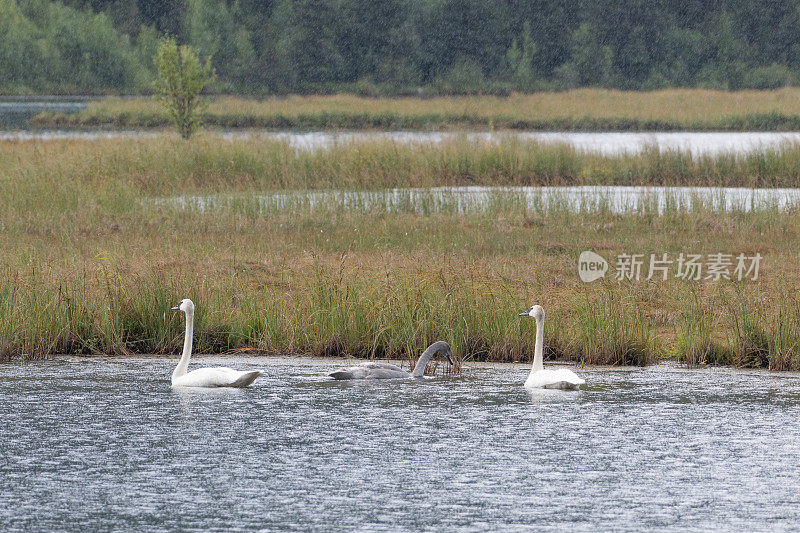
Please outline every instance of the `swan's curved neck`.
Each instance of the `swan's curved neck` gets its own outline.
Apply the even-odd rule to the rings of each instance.
[[[536,319],[536,328],[535,347],[534,358],[531,372],[537,372],[543,370],[543,333],[544,319],[540,320]]]
[[[186,327],[184,345],[182,357],[173,372],[172,377],[173,380],[186,374],[192,351],[193,335],[193,312],[188,312],[186,315]]]
[[[435,354],[435,352],[430,346],[419,358],[411,374],[412,377],[418,378],[423,377],[427,365],[432,358]]]

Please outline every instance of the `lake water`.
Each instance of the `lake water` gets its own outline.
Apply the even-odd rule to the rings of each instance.
[[[47,96],[49,97],[3,97],[0,101],[0,127],[7,128],[22,128],[27,127],[29,120],[41,112],[46,111],[60,113],[74,113],[86,107],[86,98]]]
[[[778,150],[787,145],[800,143],[800,133],[788,132],[548,132],[475,132],[469,133],[396,131],[392,132],[314,131],[309,132],[244,130],[230,131],[216,131],[212,129],[211,133],[228,140],[251,139],[284,142],[300,150],[317,150],[341,144],[374,140],[385,140],[403,144],[437,144],[458,138],[474,142],[495,142],[505,139],[516,139],[571,146],[578,150],[611,155],[626,153],[636,154],[646,149],[657,149],[663,151],[687,151],[694,156],[711,155],[726,153],[742,154],[757,151]],[[154,130],[30,130],[0,130],[0,140],[31,141],[47,141],[69,139],[91,140],[124,137],[152,137],[160,134]],[[0,114],[0,125],[5,124]]]
[[[370,383],[331,382],[324,376],[341,361],[236,357],[199,358],[201,364],[224,364],[243,369],[262,367],[266,373],[249,390],[171,390],[168,378],[176,359],[155,358],[113,359],[0,366],[0,530],[291,530],[574,530],[578,531],[797,530],[800,520],[800,375],[757,371],[686,370],[665,364],[641,369],[577,369],[589,382],[583,391],[526,391],[521,385],[528,371],[524,365],[500,365],[467,369],[461,377]]]
[[[649,148],[656,148],[662,151],[687,151],[695,156],[728,153],[743,153],[781,148],[786,145],[800,142],[800,133],[788,132],[538,132],[516,131],[490,132],[410,132],[404,131],[386,132],[267,132],[235,131],[222,134],[227,138],[264,138],[283,141],[299,149],[310,150],[324,148],[343,143],[382,139],[404,144],[437,144],[458,138],[464,138],[473,142],[496,142],[508,138],[550,144],[569,145],[577,150],[612,155],[624,153],[638,153]]]
[[[263,214],[284,210],[348,210],[360,212],[413,212],[423,214],[441,212],[471,213],[494,209],[502,211],[514,207],[523,207],[530,210],[566,209],[576,212],[591,212],[603,209],[615,213],[623,213],[644,209],[662,214],[668,208],[693,209],[697,207],[714,211],[749,211],[759,209],[773,209],[784,210],[800,206],[800,189],[784,189],[713,187],[614,186],[572,186],[514,187],[464,186],[460,187],[404,188],[368,191],[329,190],[315,191],[285,191],[256,194],[187,195],[154,199],[153,204],[162,207],[206,211],[228,208],[243,212],[258,212]]]

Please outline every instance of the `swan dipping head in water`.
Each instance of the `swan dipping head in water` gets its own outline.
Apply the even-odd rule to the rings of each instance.
[[[450,345],[444,341],[437,341],[430,345],[419,358],[412,372],[410,373],[396,365],[382,362],[366,362],[356,366],[340,370],[329,374],[329,376],[337,380],[376,379],[422,378],[426,367],[429,361],[438,354],[444,356],[450,365],[454,365]]]
[[[534,360],[531,371],[525,383],[525,387],[536,388],[577,389],[586,382],[569,369],[562,368],[558,369],[544,369],[543,364],[543,331],[545,316],[544,310],[540,305],[535,305],[526,311],[519,314],[519,316],[525,316],[534,318],[536,322],[536,330]]]
[[[197,369],[191,372],[187,372],[192,351],[193,333],[193,324],[195,307],[191,299],[183,299],[179,305],[171,309],[185,313],[186,319],[186,328],[183,353],[179,362],[172,374],[171,382],[173,387],[246,387],[253,383],[262,372],[261,370],[251,371],[239,371],[229,368],[222,367]]]

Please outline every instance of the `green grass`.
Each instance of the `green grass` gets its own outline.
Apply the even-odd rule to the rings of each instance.
[[[761,287],[738,286],[721,295],[716,303],[718,307],[697,297],[680,322],[675,345],[675,358],[691,367],[698,367],[714,365],[728,365],[751,368],[768,368],[772,370],[800,370],[800,303],[796,296],[796,286],[789,287],[780,282],[778,286],[765,292]]]
[[[687,298],[687,307],[680,319],[674,345],[674,355],[676,359],[691,368],[695,368],[710,365],[733,365],[735,354],[729,339],[718,340],[715,336],[715,332],[730,332],[719,323],[720,317],[700,296],[699,291],[693,291],[690,298]]]

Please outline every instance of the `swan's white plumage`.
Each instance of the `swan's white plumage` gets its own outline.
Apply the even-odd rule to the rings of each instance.
[[[519,315],[533,317],[536,321],[536,333],[534,359],[530,373],[525,382],[525,388],[577,389],[586,381],[570,370],[565,368],[551,369],[544,369],[543,364],[543,330],[545,314],[543,309],[540,305],[535,305],[527,311]]]
[[[172,379],[172,386],[199,387],[245,387],[251,384],[263,372],[259,370],[255,371],[238,371],[230,368],[222,367],[211,367],[198,369],[181,376]]]
[[[532,388],[574,389],[578,388],[585,383],[585,380],[579,377],[569,369],[563,368],[557,369],[543,369],[536,372],[531,372],[525,383],[525,387]]]
[[[172,310],[180,310],[186,314],[186,328],[183,354],[178,364],[172,374],[171,383],[173,387],[246,387],[253,383],[257,377],[261,375],[262,370],[248,371],[239,371],[224,367],[217,367],[203,368],[188,372],[187,371],[192,351],[194,304],[190,299],[185,299]]]

